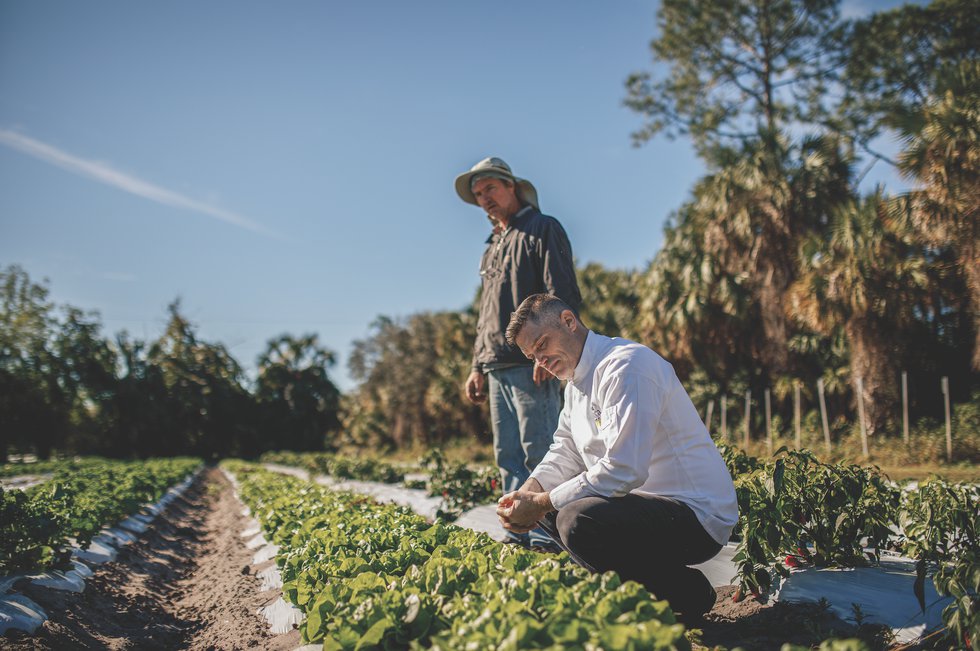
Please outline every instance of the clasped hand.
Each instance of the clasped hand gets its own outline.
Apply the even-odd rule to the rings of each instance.
[[[522,489],[503,495],[498,501],[496,512],[504,529],[514,533],[525,533],[531,531],[545,515],[553,509],[547,492],[533,492]]]

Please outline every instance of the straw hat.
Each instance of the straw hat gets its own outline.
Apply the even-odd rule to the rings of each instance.
[[[511,169],[502,159],[495,157],[489,157],[479,162],[468,171],[456,177],[455,182],[455,188],[457,193],[463,201],[475,205],[479,205],[472,191],[472,185],[475,180],[486,177],[499,178],[514,182],[518,199],[539,209],[537,192],[533,185],[528,180],[519,178],[513,175]]]

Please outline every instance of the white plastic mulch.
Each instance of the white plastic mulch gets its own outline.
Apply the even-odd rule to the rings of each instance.
[[[879,567],[840,569],[799,568],[793,570],[770,599],[789,602],[817,602],[824,598],[833,612],[846,621],[856,622],[856,604],[864,621],[890,626],[900,644],[911,642],[942,625],[941,612],[952,600],[938,596],[930,576],[925,582],[925,600],[927,607],[924,614],[913,592],[915,577],[914,560],[893,556],[882,560]],[[326,476],[316,476],[315,481],[329,487],[369,495],[381,501],[408,506],[421,515],[432,518],[441,503],[440,499],[427,496],[423,490],[381,483],[334,479]],[[732,560],[737,545],[730,542],[715,557],[704,563],[694,566],[703,572],[714,587],[732,585],[738,571]],[[454,522],[459,526],[486,533],[499,541],[504,535],[495,512],[495,504],[479,506],[464,513]],[[298,469],[266,464],[269,469],[307,478],[308,473]]]
[[[926,611],[923,612],[912,590],[916,576],[914,560],[895,556],[883,559],[878,567],[836,569],[820,568],[800,568],[792,570],[790,577],[784,580],[773,598],[780,601],[795,602],[815,602],[825,599],[834,613],[845,620],[856,622],[856,605],[865,621],[887,625],[892,629],[898,643],[910,643],[942,625],[941,612],[951,602],[951,598],[941,597],[937,594],[931,576],[926,578],[924,588]]]
[[[141,513],[124,520],[115,527],[103,529],[93,540],[88,549],[83,550],[76,546],[72,548],[72,571],[53,570],[37,574],[26,575],[22,574],[0,577],[0,636],[10,630],[21,630],[31,634],[49,618],[40,606],[25,596],[14,591],[14,585],[22,580],[47,588],[81,593],[85,586],[84,580],[93,574],[89,566],[114,560],[120,548],[136,540],[138,534],[146,530],[148,523],[172,501],[185,492],[201,469],[200,468],[181,483],[170,489],[158,502],[144,507]]]
[[[5,490],[26,490],[31,487],[49,480],[53,475],[50,473],[40,473],[42,474],[22,475],[9,477],[0,479],[0,486]]]
[[[277,635],[288,633],[304,621],[304,614],[280,595],[276,600],[258,609],[257,613],[267,621],[270,632]],[[246,548],[255,551],[252,564],[257,565],[275,558],[279,550],[278,546],[269,542],[262,532],[260,522],[251,518],[244,523],[244,528],[239,534],[246,542]],[[282,588],[283,583],[278,567],[273,564],[257,573],[257,577],[260,582],[259,592]],[[297,476],[307,480],[307,472],[283,466],[272,466],[271,469]],[[238,481],[234,475],[226,470],[222,469],[223,473],[233,486],[235,498],[240,502]],[[243,506],[242,516],[251,516],[250,508]]]

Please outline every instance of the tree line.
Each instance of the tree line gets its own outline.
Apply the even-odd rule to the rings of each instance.
[[[212,458],[227,456],[253,457],[269,449],[321,450],[339,428],[338,409],[341,395],[327,373],[335,361],[334,354],[319,345],[316,335],[282,336],[270,340],[257,362],[257,380],[249,384],[241,366],[222,344],[204,341],[181,311],[178,300],[169,306],[165,331],[154,341],[140,341],[122,331],[113,340],[103,336],[97,314],[51,303],[47,286],[33,281],[19,266],[0,269],[0,462],[7,461],[8,451],[33,452],[45,459],[54,451],[131,458],[184,455]]]

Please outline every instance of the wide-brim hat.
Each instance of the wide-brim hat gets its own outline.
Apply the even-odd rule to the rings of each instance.
[[[471,187],[474,180],[481,177],[492,177],[510,180],[514,183],[518,199],[539,209],[538,199],[536,190],[530,181],[516,177],[512,172],[510,167],[501,159],[496,157],[489,157],[479,162],[468,171],[456,177],[455,182],[455,188],[457,193],[463,201],[475,205],[479,205],[472,191]]]

